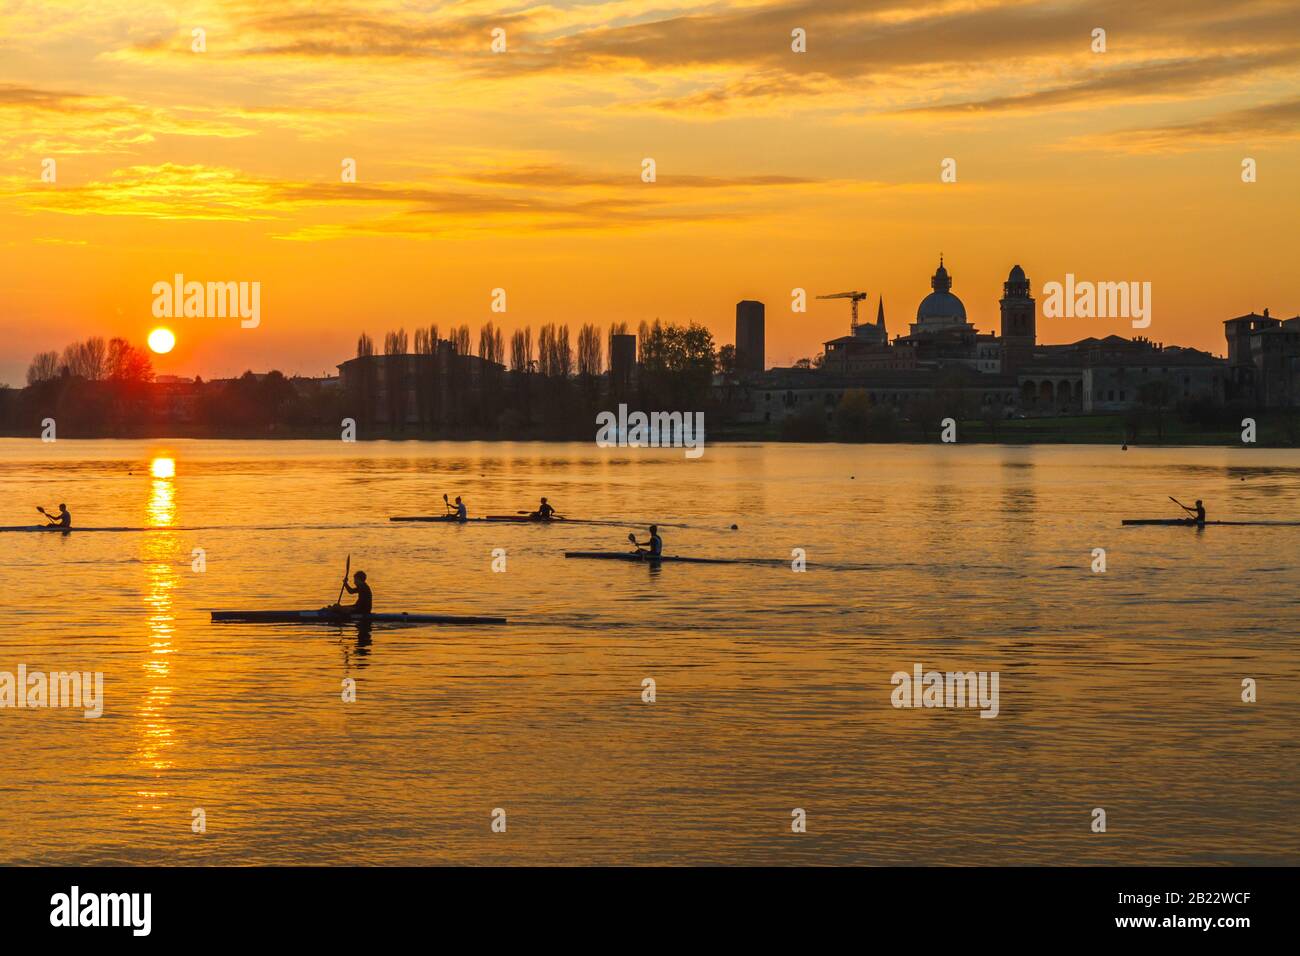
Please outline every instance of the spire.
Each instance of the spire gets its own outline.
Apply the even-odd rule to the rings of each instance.
[[[884,335],[886,334],[886,329],[885,318],[883,308],[883,294],[879,300],[877,317],[876,321],[876,325],[880,332]]]
[[[944,266],[942,253],[940,263],[936,272],[932,278],[932,289],[936,292],[949,292],[952,284],[951,279]]]

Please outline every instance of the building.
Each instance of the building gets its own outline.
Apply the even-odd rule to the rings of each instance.
[[[1172,407],[1181,402],[1200,400],[1222,403],[1225,397],[1226,361],[1196,349],[1162,345],[1141,336],[1130,340],[1113,334],[1101,339],[1090,337],[1070,344],[1036,346],[1033,359],[1020,367],[1016,373],[1020,386],[1022,411],[1029,414],[1093,413],[1120,412],[1136,406]]]
[[[882,368],[891,369],[910,368],[911,357],[896,353],[890,347],[883,306],[883,297],[878,302],[877,318],[874,324],[851,324],[850,334],[824,342],[824,355],[823,366],[828,373],[846,375]]]
[[[765,308],[762,302],[751,300],[742,300],[736,304],[736,370],[738,374],[761,373],[765,368]]]
[[[1013,377],[978,373],[965,366],[937,373],[933,370],[878,370],[867,376],[834,374],[821,369],[782,368],[770,370],[749,380],[744,398],[736,413],[741,422],[777,423],[800,414],[807,408],[820,409],[829,422],[846,394],[857,391],[864,394],[872,406],[886,406],[895,410],[901,418],[907,418],[941,409],[965,417],[978,417],[989,413],[1003,419],[1013,413],[1018,401],[1017,382]]]
[[[1001,370],[1013,373],[1033,360],[1036,343],[1036,304],[1030,292],[1030,284],[1022,267],[1016,263],[1003,286],[1003,296],[999,303],[1001,322]]]
[[[413,354],[369,355],[348,360],[339,365],[341,388],[359,422],[395,430],[437,428],[464,420],[468,406],[484,406],[484,393],[489,392],[495,397],[504,378],[505,366],[475,356],[458,354],[450,341],[438,339],[432,352]]]
[[[1240,386],[1279,404],[1300,397],[1300,317],[1284,322],[1254,315],[1228,321],[1229,363],[1206,352],[1155,343],[1145,338],[1091,337],[1066,345],[1038,344],[1036,304],[1026,272],[1018,263],[1008,273],[999,302],[1002,334],[980,333],[969,320],[942,258],[930,281],[931,292],[922,299],[908,333],[888,341],[881,301],[875,325],[852,326],[849,334],[827,341],[821,367],[810,372],[779,368],[752,382],[742,415],[751,421],[775,421],[797,412],[805,403],[835,403],[851,388],[865,392],[872,403],[932,411],[935,399],[969,413],[1048,415],[1121,412],[1135,406],[1168,407],[1190,401],[1224,402],[1231,361]]]
[[[1262,315],[1251,313],[1224,321],[1227,344],[1229,376],[1228,389],[1231,397],[1249,401],[1263,407],[1295,407],[1300,404],[1300,315],[1282,321],[1271,316],[1267,307]]]
[[[637,343],[635,334],[610,334],[609,347],[610,390],[617,395],[625,395],[629,393],[635,380],[635,372],[637,361]]]
[[[952,280],[944,265],[941,254],[939,266],[931,280],[932,292],[923,299],[917,310],[916,322],[910,326],[910,334],[914,336],[946,331],[975,331],[967,320],[964,303],[951,292]]]

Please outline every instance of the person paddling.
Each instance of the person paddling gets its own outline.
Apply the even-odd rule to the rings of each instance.
[[[66,504],[60,503],[58,507],[58,515],[52,515],[42,507],[38,507],[38,511],[47,518],[47,527],[52,527],[71,528],[71,515],[67,508]]]
[[[1204,526],[1206,523],[1206,510],[1203,504],[1202,500],[1198,499],[1195,503],[1195,508],[1189,507],[1170,496],[1172,500],[1187,512],[1194,516],[1194,523],[1198,526]]]
[[[358,570],[353,576],[355,586],[349,585],[346,575],[343,581],[343,588],[350,594],[357,594],[357,601],[351,605],[336,604],[333,609],[344,614],[358,616],[369,615],[372,610],[372,591],[367,582],[367,577],[364,571]]]
[[[464,522],[468,520],[467,508],[461,497],[457,496],[455,500],[455,506],[450,505],[448,495],[444,494],[443,497],[444,503],[447,510],[446,519]]]
[[[658,533],[656,525],[650,525],[649,530],[649,539],[643,543],[637,541],[635,535],[629,534],[629,539],[636,548],[637,552],[652,558],[662,557],[663,546],[662,541]]]
[[[552,520],[556,510],[550,506],[546,497],[542,497],[537,511],[532,513],[529,517],[544,521],[548,521]]]

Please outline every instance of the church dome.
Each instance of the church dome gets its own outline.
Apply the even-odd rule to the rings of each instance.
[[[932,321],[938,319],[955,319],[966,320],[964,305],[958,297],[948,292],[933,292],[922,300],[917,312],[917,318],[918,322]]]
[[[1016,264],[1009,274],[1009,281],[1025,281],[1026,275],[1020,264]]]
[[[946,324],[958,322],[966,323],[966,313],[962,301],[950,292],[952,281],[941,258],[939,266],[931,281],[933,291],[921,301],[917,311],[917,324]]]

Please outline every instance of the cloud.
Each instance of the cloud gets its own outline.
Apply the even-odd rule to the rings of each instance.
[[[353,235],[402,235],[427,237],[454,229],[508,226],[514,230],[620,228],[657,223],[708,221],[741,213],[760,194],[772,188],[804,186],[816,181],[795,177],[680,174],[651,185],[642,183],[636,175],[619,175],[559,165],[525,165],[464,173],[435,184],[298,182],[252,177],[230,167],[170,164],[126,167],[99,181],[54,189],[11,179],[7,194],[26,210],[82,216],[128,216],[149,219],[246,222],[257,221],[292,221],[296,225],[279,238],[316,239]],[[706,207],[693,202],[701,191],[709,198]],[[364,211],[359,222],[349,219],[349,210]],[[319,222],[321,212],[332,221]]]
[[[1255,107],[1226,111],[1204,119],[1162,126],[1130,129],[1073,139],[1065,145],[1072,148],[1116,149],[1133,153],[1176,152],[1231,143],[1249,146],[1263,140],[1300,138],[1300,99],[1292,99]]]
[[[0,84],[0,109],[46,110],[64,112],[83,112],[95,109],[94,98],[83,94],[8,84]]]
[[[1102,71],[1096,75],[1076,83],[1013,95],[908,108],[897,112],[906,114],[969,113],[1042,110],[1073,103],[1095,104],[1115,100],[1130,100],[1142,97],[1178,98],[1178,94],[1226,79],[1246,76],[1273,67],[1300,63],[1300,47],[1254,54],[1189,58],[1168,62],[1141,64]]]

